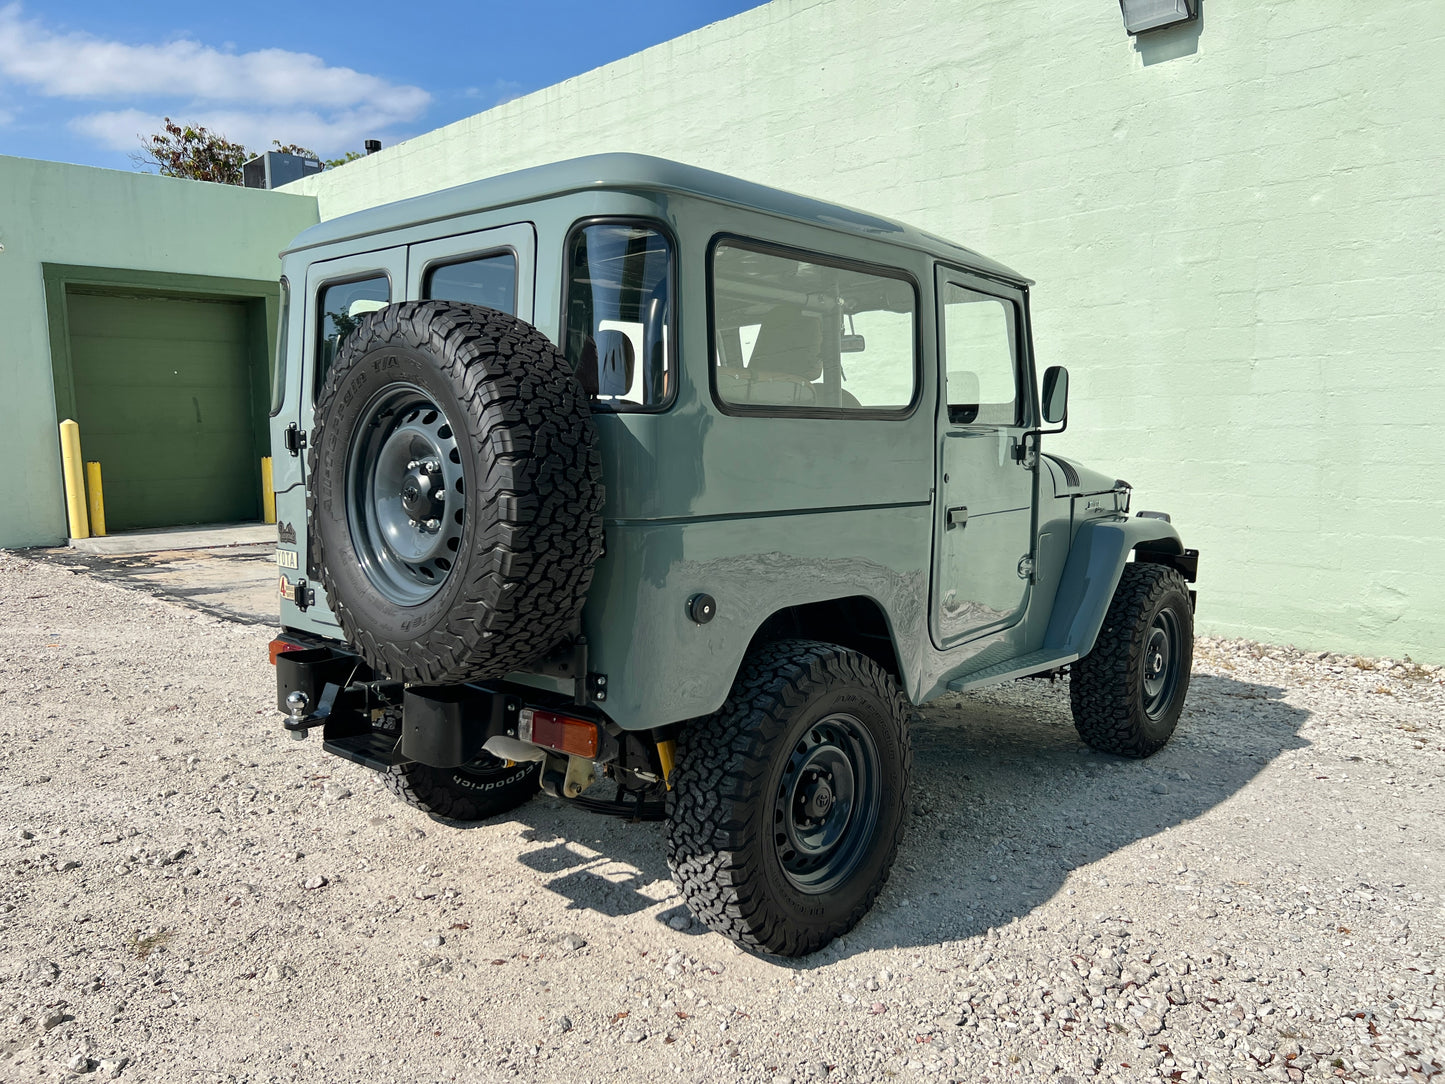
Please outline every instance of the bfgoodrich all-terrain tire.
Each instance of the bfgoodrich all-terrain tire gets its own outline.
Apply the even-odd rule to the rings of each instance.
[[[532,662],[562,640],[580,612],[602,544],[600,464],[587,400],[566,358],[536,328],[512,316],[477,306],[435,301],[395,304],[365,316],[341,349],[318,399],[308,461],[308,514],[312,576],[319,578],[347,639],[377,672],[393,679],[438,684],[498,677]]]
[[[1077,731],[1087,744],[1101,751],[1132,757],[1147,757],[1165,746],[1174,732],[1184,704],[1191,673],[1193,638],[1193,614],[1185,581],[1176,570],[1158,564],[1132,563],[1126,565],[1092,652],[1074,665],[1070,679],[1071,708]]]
[[[715,715],[686,724],[679,735],[677,766],[669,796],[668,857],[673,876],[694,914],[708,926],[750,950],[787,956],[810,954],[855,925],[868,910],[888,876],[903,831],[911,764],[906,705],[893,679],[874,661],[856,652],[820,642],[793,640],[765,645],[746,660],[725,704]]]
[[[536,762],[507,765],[503,760],[484,754],[476,763],[456,768],[438,768],[413,762],[391,767],[383,776],[386,787],[401,800],[438,818],[459,821],[476,821],[499,815],[520,806],[539,791],[539,766]]]

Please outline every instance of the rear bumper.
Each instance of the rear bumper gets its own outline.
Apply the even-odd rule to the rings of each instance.
[[[566,697],[504,682],[440,686],[408,686],[376,676],[363,659],[338,642],[286,629],[273,646],[277,684],[277,706],[284,716],[283,727],[296,738],[305,738],[313,730],[321,730],[324,750],[380,771],[410,761],[445,769],[476,761],[490,738],[517,738],[519,717],[525,708],[549,710],[561,707],[570,715],[591,718],[605,736],[603,716],[578,710]]]

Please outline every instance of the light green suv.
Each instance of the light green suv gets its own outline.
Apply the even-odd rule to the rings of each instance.
[[[694,915],[752,951],[800,956],[858,923],[885,882],[903,831],[911,766],[909,709],[948,692],[1067,669],[1078,733],[1095,749],[1147,757],[1172,736],[1190,680],[1196,558],[1163,513],[1129,514],[1129,485],[1041,451],[1042,438],[1065,425],[1068,373],[1055,366],[1036,379],[1026,278],[970,250],[884,218],[655,158],[604,155],[543,166],[352,214],[308,229],[283,257],[286,306],[272,417],[283,630],[272,646],[285,725],[298,738],[319,727],[328,751],[381,771],[396,795],[444,820],[498,816],[540,789],[590,811],[667,820],[669,863]]]

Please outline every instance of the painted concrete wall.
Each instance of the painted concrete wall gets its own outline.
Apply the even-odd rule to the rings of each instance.
[[[293,186],[318,197],[323,217],[540,162],[605,150],[650,152],[885,213],[958,239],[1035,276],[1035,335],[1040,363],[1068,363],[1074,376],[1070,431],[1047,445],[1135,482],[1137,508],[1166,508],[1202,555],[1199,624],[1206,631],[1445,663],[1445,490],[1438,427],[1445,403],[1441,300],[1445,295],[1445,65],[1445,7],[1435,1],[1206,0],[1202,23],[1131,41],[1112,0],[782,0],[755,10]]]
[[[316,201],[309,197],[0,156],[0,367],[0,520],[0,548],[58,545],[67,537],[42,264],[63,264],[275,282],[281,273],[277,254],[298,232],[317,221]],[[158,434],[158,452],[163,450],[164,434]]]

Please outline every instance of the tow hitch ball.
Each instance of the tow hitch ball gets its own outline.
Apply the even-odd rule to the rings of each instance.
[[[320,704],[315,712],[310,712],[310,698],[305,692],[298,690],[290,692],[285,700],[288,713],[282,725],[294,740],[304,740],[310,728],[324,725],[329,715],[339,687],[328,683],[323,689]]]

